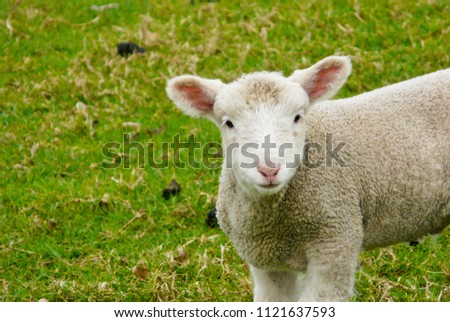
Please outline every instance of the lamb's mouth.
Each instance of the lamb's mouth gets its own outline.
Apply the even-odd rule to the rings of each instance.
[[[275,188],[281,185],[279,184],[272,183],[263,185],[259,184],[258,186],[265,189],[270,189]]]

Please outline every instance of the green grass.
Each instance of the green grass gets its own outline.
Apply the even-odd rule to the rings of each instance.
[[[218,185],[219,169],[179,169],[171,163],[167,169],[139,168],[137,153],[133,151],[122,156],[131,162],[131,168],[104,169],[100,166],[103,160],[102,147],[106,142],[122,142],[123,133],[132,133],[134,142],[154,142],[157,147],[179,133],[184,141],[194,132],[198,142],[220,142],[219,132],[205,120],[193,120],[181,114],[166,97],[164,88],[167,78],[188,72],[229,81],[246,72],[261,70],[279,70],[287,74],[298,68],[303,68],[328,55],[343,54],[352,56],[353,74],[339,96],[348,96],[449,66],[449,6],[447,1],[376,1],[300,1],[260,2],[241,4],[237,1],[119,1],[120,8],[96,12],[89,9],[92,1],[11,1],[0,1],[0,94],[1,126],[0,272],[2,301],[36,301],[43,298],[53,301],[251,301],[251,282],[247,266],[237,255],[231,243],[218,228],[210,229],[204,223],[205,214],[214,206]],[[437,240],[427,239],[417,247],[401,245],[362,254],[356,285],[356,301],[450,301],[449,235],[448,229]],[[133,41],[148,49],[145,55],[120,58],[115,47],[119,41]],[[181,194],[169,200],[161,199],[161,192],[174,177],[182,187]],[[175,157],[157,150],[156,158]],[[139,122],[141,127],[130,125],[125,122]]]

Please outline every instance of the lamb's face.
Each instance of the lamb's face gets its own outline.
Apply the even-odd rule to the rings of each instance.
[[[350,74],[351,66],[348,57],[329,57],[306,69],[297,71],[287,78],[278,73],[261,72],[244,76],[240,79],[229,84],[225,84],[218,80],[203,79],[196,76],[182,76],[169,80],[167,88],[168,95],[183,111],[193,116],[204,116],[213,121],[221,130],[225,160],[224,166],[231,168],[242,190],[255,196],[260,196],[277,193],[292,180],[301,161],[305,139],[306,129],[304,118],[308,108],[314,102],[328,98],[337,92]]]
[[[305,139],[306,128],[304,117],[310,102],[307,94],[300,85],[276,73],[255,73],[244,77],[228,85],[224,85],[217,95],[214,107],[215,121],[221,130],[222,138],[222,144],[225,154],[224,166],[232,169],[235,176],[241,187],[249,193],[266,195],[276,193],[290,181],[300,163]]]

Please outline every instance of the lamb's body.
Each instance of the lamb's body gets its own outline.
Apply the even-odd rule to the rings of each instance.
[[[317,293],[310,297],[306,294],[303,299],[346,299],[351,291],[351,282],[356,264],[355,257],[361,248],[369,249],[405,241],[412,241],[428,234],[440,233],[450,222],[449,198],[450,185],[450,68],[350,98],[323,102],[313,105],[307,114],[308,140],[327,148],[326,133],[332,133],[333,149],[341,142],[346,144],[338,153],[347,166],[342,168],[334,159],[331,167],[325,165],[325,151],[311,150],[308,157],[311,163],[321,160],[324,164],[317,168],[308,168],[303,164],[287,187],[281,193],[262,199],[256,199],[242,194],[230,169],[223,169],[217,206],[219,223],[234,243],[240,255],[254,267],[268,271],[305,271],[310,261],[316,261],[327,267],[335,267],[332,278],[336,280],[335,294],[326,286],[328,294]],[[347,271],[349,265],[353,267],[353,271]],[[261,299],[274,299],[263,295]]]
[[[333,139],[349,143],[342,151],[349,168],[344,170],[343,175],[351,177],[351,181],[344,179],[347,186],[342,191],[351,192],[358,203],[357,210],[362,216],[364,232],[364,249],[383,246],[403,241],[413,241],[425,235],[439,233],[450,223],[449,197],[450,193],[450,68],[373,91],[353,98],[324,102],[312,108],[310,115],[311,127],[311,139],[320,138],[321,134],[317,122],[326,121],[327,131],[333,133]]]
[[[347,300],[351,294],[360,251],[406,241],[413,241],[427,235],[441,232],[450,222],[450,68],[347,99],[316,102],[331,97],[340,88],[350,74],[351,66],[347,58],[329,57],[304,70],[299,70],[287,78],[275,73],[257,73],[246,76],[230,84],[189,76],[182,76],[169,81],[168,95],[187,113],[196,116],[203,115],[214,121],[221,128],[223,144],[226,149],[217,205],[217,214],[220,225],[234,243],[239,253],[250,265],[255,284],[255,301],[326,301]],[[253,156],[259,161],[252,167],[244,166],[245,144],[262,142]],[[297,168],[288,161],[291,156],[300,155],[306,139],[309,147],[305,162]],[[263,148],[267,142],[279,149],[268,156]],[[235,154],[227,148],[238,142],[242,148]],[[290,145],[290,151],[281,147]]]

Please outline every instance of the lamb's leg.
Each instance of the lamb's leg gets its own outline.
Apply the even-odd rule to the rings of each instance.
[[[354,279],[358,263],[358,258],[360,250],[359,242],[350,245],[340,244],[338,240],[335,243],[315,245],[313,249],[310,249],[310,255],[308,259],[308,267],[301,287],[302,291],[298,300],[302,302],[321,301],[347,301],[353,293]]]
[[[299,294],[298,281],[299,283],[299,274],[295,272],[279,271],[266,271],[250,266],[251,271],[254,283],[254,302],[297,301]]]

